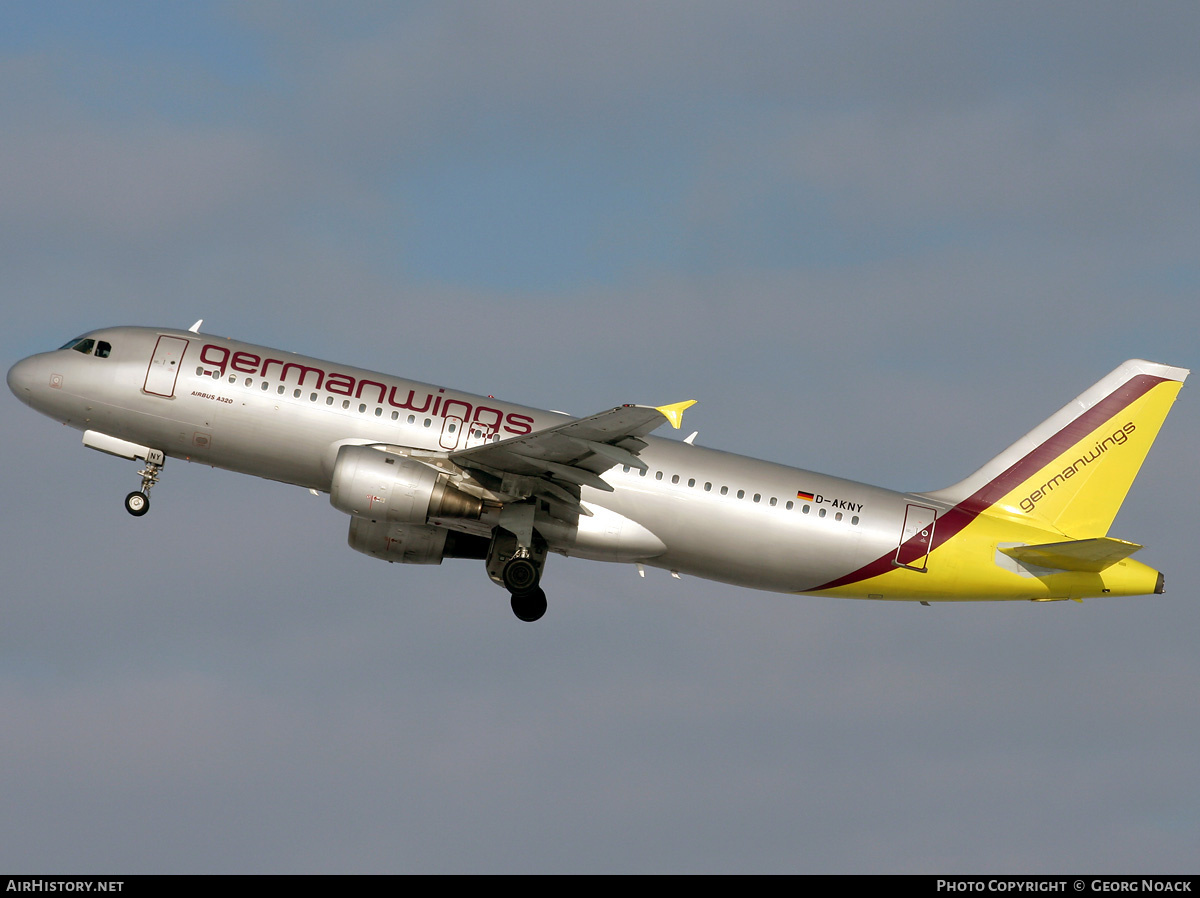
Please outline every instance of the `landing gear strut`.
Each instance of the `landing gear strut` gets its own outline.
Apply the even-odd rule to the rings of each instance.
[[[155,463],[147,460],[145,468],[138,472],[142,479],[140,491],[130,492],[125,499],[125,508],[131,515],[140,517],[148,512],[150,501],[150,490],[157,482],[164,463],[165,460]]]
[[[487,569],[490,578],[510,592],[512,610],[517,618],[526,622],[532,622],[541,618],[547,610],[546,596],[539,583],[547,551],[546,542],[534,532],[530,541],[532,545],[521,546],[515,534],[502,527],[496,527],[488,550]]]

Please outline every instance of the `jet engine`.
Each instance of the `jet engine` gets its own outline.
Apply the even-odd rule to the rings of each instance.
[[[431,518],[456,518],[479,520],[483,501],[450,485],[448,475],[411,458],[385,452],[366,446],[343,446],[339,451],[334,468],[330,493],[331,504],[341,512],[379,522],[425,525]]]
[[[485,538],[457,532],[430,525],[397,524],[355,516],[351,521],[347,542],[355,550],[382,560],[412,564],[440,564],[444,558],[485,558],[490,542]]]

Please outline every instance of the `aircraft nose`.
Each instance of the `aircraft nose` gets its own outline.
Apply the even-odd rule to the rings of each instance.
[[[29,403],[32,393],[34,378],[34,371],[35,363],[31,357],[16,362],[9,370],[7,374],[7,384],[12,393],[23,402]]]

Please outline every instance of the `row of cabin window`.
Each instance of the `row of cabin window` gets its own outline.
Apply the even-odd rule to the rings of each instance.
[[[449,433],[456,433],[457,425],[451,421],[446,428]],[[293,392],[294,398],[302,398],[303,390],[296,387]],[[365,413],[369,407],[366,403],[359,403],[359,413]],[[374,416],[382,417],[383,407],[375,406]],[[729,490],[728,486],[722,486],[718,492],[723,496],[728,495]],[[399,420],[399,411],[392,410],[390,418],[394,421]],[[197,367],[197,375],[204,376],[210,373],[201,367]],[[351,404],[350,399],[343,399],[342,409],[349,409]],[[411,414],[407,418],[407,424],[416,424],[416,416]],[[674,485],[680,483],[680,476],[676,473],[670,480]],[[423,427],[432,427],[432,418],[424,418]],[[778,505],[777,497],[770,497],[768,504],[773,507]],[[326,399],[326,404],[332,406],[335,400],[335,396],[329,395]],[[703,489],[707,492],[712,491],[712,482],[705,482]],[[690,478],[687,483],[688,488],[694,488],[696,484],[695,478]],[[793,500],[788,500],[785,505],[786,510],[792,510],[794,506]],[[309,398],[311,402],[317,402],[318,393],[311,392]],[[285,385],[281,384],[277,388],[278,394],[283,395],[286,389]],[[745,498],[745,491],[739,489],[736,494],[737,499]],[[755,493],[752,501],[758,504],[761,500],[761,494]],[[266,380],[261,385],[262,391],[268,391],[270,384]],[[859,522],[859,516],[852,516],[850,523],[856,526]],[[821,508],[817,513],[822,518],[827,515],[827,509]],[[811,511],[810,506],[805,504],[801,510],[805,515]],[[253,385],[253,378],[247,377],[244,385],[248,387]],[[656,480],[663,480],[663,472],[658,470],[655,474]],[[483,435],[481,431],[474,430],[471,435],[477,438]],[[841,521],[843,517],[842,512],[836,512],[835,521]],[[229,375],[230,384],[236,383],[237,375]],[[215,379],[219,379],[220,373],[214,370],[210,375]],[[627,465],[622,467],[625,473],[629,473],[632,467]],[[639,470],[640,476],[646,476],[647,470]]]
[[[220,372],[215,370],[211,373],[202,367],[197,367],[197,376],[210,376],[214,379],[220,379]],[[454,422],[450,422],[446,428],[448,433],[456,433],[458,425]],[[298,399],[302,397],[303,390],[296,387],[293,391],[293,397]],[[377,417],[382,417],[383,408],[375,405],[373,414]],[[333,406],[336,398],[329,394],[326,398],[326,406]],[[359,413],[365,413],[369,408],[368,404],[360,403],[358,409]],[[345,398],[341,404],[342,408],[348,410],[351,405],[351,400]],[[422,422],[424,427],[428,428],[432,426],[433,419],[427,417]],[[407,424],[415,424],[417,420],[415,415],[409,414],[407,418]],[[472,431],[472,437],[481,438],[485,434],[481,431],[476,429]],[[285,394],[286,386],[280,383],[277,388],[277,393],[281,395]],[[390,417],[394,421],[399,421],[399,411],[392,410]],[[309,396],[310,402],[316,402],[319,396],[318,392],[312,392]],[[261,391],[269,391],[270,382],[264,381],[261,384]],[[254,381],[252,377],[246,377],[244,383],[246,387],[252,386]],[[237,375],[230,375],[228,379],[230,384],[237,384]],[[493,439],[498,439],[498,435],[493,435]]]
[[[725,496],[729,494],[729,486],[720,486],[719,495]],[[712,491],[714,485],[710,482],[705,482],[702,489],[706,492]],[[778,497],[769,497],[768,505],[774,507],[778,505]],[[809,514],[812,507],[808,504],[804,504],[800,509],[803,514]],[[784,506],[786,510],[792,510],[795,504],[793,500],[787,500]],[[693,478],[689,478],[686,485],[690,488],[694,488],[698,482]],[[827,517],[828,509],[820,508],[817,515],[822,518]],[[676,474],[671,476],[671,483],[680,484],[680,475]],[[760,503],[762,499],[761,494],[755,493],[752,498],[753,502]],[[736,498],[743,499],[746,494],[744,490],[739,489],[736,493]],[[663,471],[655,471],[655,479],[661,481],[664,475]],[[859,517],[856,515],[851,517],[850,524],[855,525],[859,524]],[[834,515],[834,520],[839,521],[843,520],[843,514],[839,511]],[[622,467],[625,473],[629,473],[632,468],[627,465]],[[640,470],[638,476],[646,476],[647,470]]]

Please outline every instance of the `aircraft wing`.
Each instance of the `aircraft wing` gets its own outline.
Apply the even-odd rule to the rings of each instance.
[[[614,489],[598,475],[618,464],[645,470],[646,466],[637,455],[648,444],[641,438],[668,420],[676,429],[680,426],[683,411],[696,402],[692,400],[660,407],[626,405],[518,437],[452,452],[449,456],[451,461],[463,467],[483,472],[502,479],[506,490],[528,495],[541,495],[578,513],[591,514],[579,502],[579,487],[586,485],[606,492]]]

